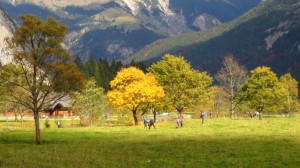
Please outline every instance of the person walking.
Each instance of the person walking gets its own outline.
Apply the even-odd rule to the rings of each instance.
[[[143,121],[144,125],[144,129],[147,129],[148,123],[148,122],[144,116]]]
[[[149,124],[149,128],[150,130],[151,126],[155,127],[153,128],[156,129],[154,124],[154,120],[152,119],[150,119]]]
[[[59,121],[57,121],[57,125],[59,129],[61,126],[61,122]]]
[[[177,128],[181,128],[181,125],[182,121],[179,117],[176,122],[177,122]]]
[[[205,113],[203,112],[201,113],[202,125],[204,125]]]

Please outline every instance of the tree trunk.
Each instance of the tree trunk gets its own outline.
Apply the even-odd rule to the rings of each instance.
[[[262,120],[262,116],[260,110],[259,113],[259,120]]]
[[[15,121],[19,120],[17,118],[17,112],[14,111]]]
[[[9,127],[9,123],[8,122],[9,118],[9,114],[7,109],[7,105],[5,105],[5,109],[6,113],[5,111],[6,115],[7,127],[8,128]]]
[[[234,107],[235,109],[234,104],[234,99],[233,101],[234,93],[232,88],[231,95],[230,100],[231,98],[230,102],[231,100],[230,114],[230,119],[233,119],[234,111]]]
[[[156,122],[156,112],[153,108],[153,112],[152,110],[153,114],[154,122]]]
[[[39,112],[38,111],[34,111],[34,115],[35,125],[36,141],[37,144],[41,144],[40,132],[39,121]]]
[[[137,110],[135,109],[132,110],[135,126],[136,125],[138,125],[138,120],[136,114],[137,114]]]
[[[287,115],[289,118],[291,111],[292,111],[291,106],[290,96],[288,96],[288,111]]]
[[[183,109],[180,109],[179,111],[178,109],[179,117],[181,120],[181,128],[183,125]]]
[[[230,119],[233,119],[234,112],[235,111],[231,109],[230,114]]]
[[[21,120],[21,124],[23,124],[23,113],[21,111],[20,116]]]
[[[178,112],[180,120],[181,119],[183,119],[183,110],[184,112],[183,108],[176,108]]]

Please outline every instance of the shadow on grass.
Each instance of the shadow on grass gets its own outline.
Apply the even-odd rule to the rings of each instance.
[[[19,167],[20,164],[25,167],[30,167],[33,165],[37,167],[137,167],[235,167],[297,167],[300,163],[300,142],[284,137],[271,137],[267,136],[255,137],[227,138],[211,137],[178,137],[166,135],[159,135],[132,137],[132,135],[124,136],[118,136],[116,133],[111,136],[107,136],[97,133],[89,133],[85,132],[73,134],[53,132],[44,136],[43,141],[43,145],[35,146],[32,139],[33,133],[15,133],[2,133],[0,139],[0,145],[1,151],[8,151],[2,158],[0,154],[0,163],[5,167]]]
[[[31,131],[30,132],[28,131],[1,131],[0,134],[0,145],[3,144],[3,145],[8,144],[14,144],[23,145],[21,144],[28,145],[36,145],[35,140],[35,133]],[[42,141],[42,145],[45,144],[45,145],[50,144],[64,144],[62,143],[68,144],[66,143],[70,142],[64,139],[61,139],[65,137],[58,138],[54,136],[53,137],[43,136],[43,133],[41,133]]]

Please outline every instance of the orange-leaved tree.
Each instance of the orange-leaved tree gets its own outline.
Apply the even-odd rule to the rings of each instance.
[[[146,74],[142,71],[134,67],[128,67],[130,68],[125,68],[118,72],[118,73],[114,80],[110,82],[111,90],[107,92],[108,100],[114,107],[119,108],[125,108],[131,110],[134,118],[135,125],[138,125],[137,112],[138,108],[145,104],[159,102],[165,95],[162,87],[158,83],[155,78],[155,77],[150,74]]]

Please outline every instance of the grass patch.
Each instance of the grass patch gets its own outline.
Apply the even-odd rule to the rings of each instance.
[[[268,118],[261,121],[254,119],[237,120],[223,119],[207,119],[203,127],[200,120],[194,119],[184,121],[184,128],[177,129],[175,122],[161,123],[156,124],[157,129],[143,129],[143,125],[130,127],[129,126],[109,127],[64,128],[60,129],[54,127],[47,129],[42,129],[42,145],[34,145],[34,133],[33,129],[4,129],[6,126],[4,121],[0,123],[1,132],[0,133],[0,167],[110,167],[193,167],[289,167],[293,168],[300,165],[300,130],[299,117],[295,118]]]

